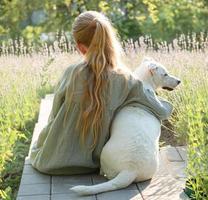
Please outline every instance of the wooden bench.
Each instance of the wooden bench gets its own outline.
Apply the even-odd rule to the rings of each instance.
[[[97,174],[76,175],[68,176],[52,176],[41,174],[31,166],[28,156],[26,157],[23,171],[18,193],[17,200],[118,200],[159,200],[168,200],[189,199],[183,191],[185,176],[184,171],[186,164],[186,147],[177,147],[167,146],[160,149],[160,166],[158,171],[154,178],[150,181],[135,183],[124,189],[103,193],[96,195],[82,197],[69,190],[70,187],[81,184],[92,185],[106,181],[105,178]],[[39,117],[35,127],[31,144],[36,140],[42,128],[47,124],[47,120],[52,106],[53,98],[53,94],[48,95],[41,101]]]

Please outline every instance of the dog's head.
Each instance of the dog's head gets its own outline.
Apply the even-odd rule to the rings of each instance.
[[[146,83],[151,84],[154,89],[158,89],[160,88],[165,89],[170,91],[172,90],[179,85],[181,81],[176,77],[169,74],[169,73],[165,67],[161,64],[157,62],[153,59],[148,57],[145,57],[141,64],[135,72],[138,77],[141,81],[145,81]]]

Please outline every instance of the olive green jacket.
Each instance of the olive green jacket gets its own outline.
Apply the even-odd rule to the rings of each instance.
[[[37,140],[33,145],[29,156],[33,167],[44,173],[51,174],[76,174],[87,173],[97,171],[100,165],[100,155],[103,147],[110,137],[110,131],[111,123],[118,111],[125,106],[138,106],[143,108],[154,115],[160,120],[167,119],[171,114],[173,108],[171,104],[163,99],[159,99],[150,92],[144,89],[142,82],[136,79],[130,74],[127,77],[127,82],[123,75],[112,71],[108,75],[109,85],[108,89],[105,93],[106,110],[104,114],[103,124],[99,139],[94,150],[90,152],[89,147],[92,143],[92,134],[89,134],[85,147],[81,148],[79,144],[79,139],[77,129],[75,131],[75,126],[79,116],[81,97],[83,89],[83,85],[82,83],[83,79],[87,80],[87,74],[89,71],[87,67],[80,64],[70,66],[66,69],[56,87],[55,92],[52,109],[46,126],[41,131]],[[75,91],[67,117],[67,122],[65,127],[63,127],[63,121],[66,110],[66,106],[65,94],[67,86],[72,78],[74,69],[80,67],[81,71],[75,85]]]

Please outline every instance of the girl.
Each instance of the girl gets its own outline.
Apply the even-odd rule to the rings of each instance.
[[[76,64],[68,67],[56,87],[52,110],[48,119],[48,123],[41,132],[38,139],[33,146],[30,155],[32,166],[41,172],[49,174],[77,174],[93,172],[98,170],[100,165],[99,161],[101,152],[104,145],[110,137],[110,131],[111,123],[115,115],[124,105],[141,106],[158,117],[161,120],[168,118],[172,111],[172,106],[166,101],[160,100],[142,87],[142,83],[133,76],[120,62],[121,48],[110,21],[102,14],[95,11],[86,11],[77,17],[73,25],[72,31],[76,45],[79,50],[83,55],[83,60]]]

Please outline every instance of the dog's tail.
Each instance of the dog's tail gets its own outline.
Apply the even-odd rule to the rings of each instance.
[[[107,182],[91,186],[83,186],[85,185],[76,186],[69,189],[81,195],[90,195],[114,190],[124,188],[128,186],[136,179],[137,175],[136,171],[124,170],[117,175],[117,176],[111,180],[107,181]]]

